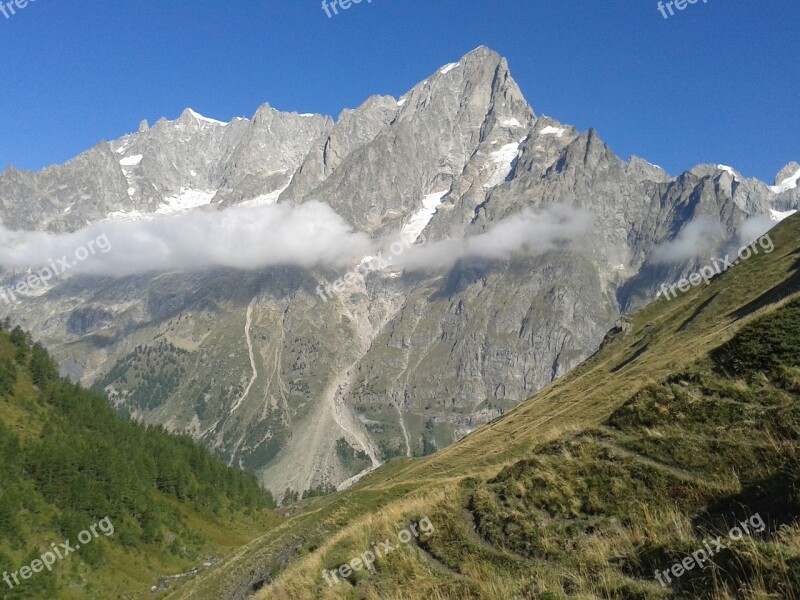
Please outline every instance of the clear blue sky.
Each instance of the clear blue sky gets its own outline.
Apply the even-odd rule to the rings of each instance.
[[[36,0],[7,20],[0,16],[0,170],[9,164],[29,170],[64,161],[104,139],[113,139],[136,129],[141,119],[176,118],[186,105],[218,120],[251,115],[264,101],[279,109],[337,115],[343,107],[355,107],[373,92],[398,96],[442,66],[483,43],[507,57],[513,74],[533,109],[583,129],[594,127],[619,156],[639,155],[677,174],[701,162],[722,162],[771,183],[776,171],[790,160],[800,160],[800,0],[701,0],[665,20],[652,0],[374,0],[356,5],[328,19],[319,0],[79,0]]]

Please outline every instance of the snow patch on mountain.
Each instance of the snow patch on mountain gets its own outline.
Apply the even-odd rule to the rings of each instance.
[[[793,175],[785,179],[779,184],[775,186],[769,186],[770,190],[774,193],[778,194],[782,193],[791,189],[795,189],[800,181],[800,168],[794,175]]]
[[[433,217],[442,202],[442,198],[447,194],[449,190],[444,190],[439,192],[435,192],[424,197],[422,201],[422,207],[412,214],[408,221],[403,227],[400,234],[405,242],[412,243],[416,242]]]
[[[156,215],[170,215],[183,213],[202,206],[208,205],[211,201],[216,193],[215,191],[187,189],[182,188],[179,194],[171,197],[165,198],[164,202],[155,212]]]
[[[131,198],[136,192],[136,188],[132,179],[133,174],[132,172],[132,168],[140,164],[143,158],[141,154],[123,158],[119,161],[128,184],[127,193]]]
[[[550,126],[548,125],[541,129],[539,133],[542,135],[554,135],[557,137],[561,137],[565,133],[566,129],[560,127]]]
[[[488,162],[483,169],[494,168],[492,175],[483,186],[486,190],[495,187],[505,181],[512,169],[513,162],[516,158],[518,154],[521,142],[516,143],[510,143],[503,146],[499,149],[490,153]]]
[[[445,74],[449,72],[458,66],[459,66],[459,63],[449,63],[440,69],[439,72],[441,74]]]
[[[206,117],[189,108],[188,111],[197,121],[202,122],[220,125],[222,126],[226,126],[229,124],[224,122]]]
[[[772,221],[779,222],[791,216],[797,212],[797,210],[781,211],[770,209],[770,214],[771,212],[770,218]]]
[[[209,204],[215,195],[215,191],[188,189],[182,188],[178,194],[164,199],[163,203],[152,213],[143,213],[139,210],[125,211],[115,211],[108,214],[105,220],[117,222],[132,222],[148,220],[161,216],[170,216],[184,213],[199,207]],[[128,193],[132,194],[136,190],[129,188]]]
[[[723,164],[719,164],[715,167],[719,170],[726,172],[730,174],[734,180],[739,181],[738,175],[732,167]]]
[[[134,156],[125,157],[119,161],[121,166],[126,167],[131,167],[140,164],[143,158],[143,155],[132,155]]]

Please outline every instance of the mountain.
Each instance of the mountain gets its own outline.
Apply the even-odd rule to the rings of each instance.
[[[173,437],[159,428],[141,426],[117,415],[105,398],[59,377],[54,363],[44,348],[19,328],[0,330],[0,570],[3,574],[0,596],[5,599],[28,598],[121,598],[140,597],[159,583],[160,577],[202,568],[250,540],[257,529],[274,526],[282,520],[269,509],[271,504],[252,476],[230,468],[190,439]]]
[[[12,314],[51,349],[65,373],[109,395],[115,407],[147,423],[193,436],[229,463],[253,472],[278,500],[308,491],[346,487],[389,458],[425,455],[449,445],[515,406],[589,357],[622,315],[651,301],[661,289],[752,240],[800,207],[797,162],[785,166],[772,187],[724,165],[701,165],[675,177],[639,158],[619,159],[593,129],[582,132],[532,110],[511,75],[505,58],[482,46],[437,71],[398,99],[376,95],[336,118],[278,112],[265,104],[252,118],[221,123],[189,111],[112,142],[104,142],[66,164],[31,173],[8,168],[0,177],[0,215],[9,239],[46,240],[64,249],[84,231],[107,232],[111,248],[98,269],[56,278],[47,289],[19,297]],[[346,251],[303,228],[282,225],[314,218],[318,232],[350,241]],[[8,286],[29,275],[24,265],[3,260],[2,284]],[[225,248],[203,234],[209,221],[231,234]],[[393,264],[367,269],[369,243]],[[262,238],[282,240],[266,258],[257,250]],[[275,215],[279,225],[257,236],[263,215]],[[216,264],[197,265],[213,252]]]
[[[208,119],[187,108],[176,121],[160,120],[151,127],[144,122],[138,132],[112,142],[102,142],[87,152],[61,166],[53,166],[36,173],[16,170],[10,165],[0,178],[0,202],[4,225],[10,229],[41,229],[51,231],[75,231],[88,223],[109,218],[134,220],[151,216],[173,214],[214,202],[218,203],[252,189],[270,193],[285,185],[309,150],[313,141],[330,127],[330,118],[281,113],[264,104],[250,120],[241,118],[228,123]]]
[[[291,505],[287,522],[264,534],[241,553],[166,597],[172,600],[351,598],[465,598],[547,600],[574,598],[641,599],[716,599],[797,598],[800,593],[800,357],[800,215],[784,220],[770,233],[776,251],[753,257],[676,299],[661,298],[632,314],[606,335],[601,348],[582,364],[513,410],[430,457],[397,459],[371,473],[347,491]]]

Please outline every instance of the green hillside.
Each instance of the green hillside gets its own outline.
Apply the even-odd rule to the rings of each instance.
[[[266,598],[439,599],[599,599],[640,600],[670,598],[800,599],[800,403],[800,216],[786,220],[770,232],[776,251],[749,258],[711,283],[671,300],[659,300],[630,317],[630,326],[610,332],[602,348],[585,363],[514,410],[444,450],[424,459],[396,459],[368,476],[348,491],[303,502],[289,510],[288,520],[167,597],[174,599]],[[330,571],[375,548],[371,543],[398,538],[398,533],[427,517],[435,530],[434,535],[414,537],[374,561],[374,571],[357,561],[329,585]]]
[[[0,582],[0,598],[142,598],[161,576],[179,574],[222,556],[251,539],[255,531],[267,529],[281,520],[270,510],[270,499],[260,490],[253,477],[229,468],[188,438],[171,436],[159,428],[146,428],[118,416],[104,397],[58,377],[55,365],[45,350],[18,327],[9,332],[7,324],[0,333],[0,570],[9,580]],[[44,570],[40,560],[69,539],[69,546],[77,546],[79,533],[94,525],[98,535]]]

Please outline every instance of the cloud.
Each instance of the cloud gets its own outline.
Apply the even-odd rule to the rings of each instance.
[[[13,231],[0,227],[0,265],[6,268],[22,269],[42,267],[64,256],[74,257],[77,249],[86,246],[87,242],[106,236],[110,248],[106,251],[97,251],[85,260],[76,261],[72,273],[118,276],[164,271],[187,271],[215,267],[250,269],[286,264],[308,267],[319,265],[340,266],[369,253],[374,245],[365,234],[356,232],[326,204],[312,200],[299,206],[276,204],[255,208],[235,207],[219,212],[194,212],[181,215],[131,223],[99,222],[77,232],[65,234]]]
[[[396,258],[395,265],[408,270],[430,270],[450,268],[459,260],[470,257],[500,260],[506,260],[514,254],[522,252],[542,253],[561,248],[574,243],[591,230],[595,218],[590,212],[561,205],[553,205],[538,211],[526,209],[515,215],[506,218],[493,225],[485,232],[460,239],[435,242],[422,246],[414,246]]]
[[[725,230],[721,223],[707,216],[700,216],[684,227],[674,239],[655,248],[652,259],[656,263],[678,263],[695,258],[711,250],[725,238]]]
[[[281,265],[343,267],[374,253],[393,239],[371,240],[365,233],[355,232],[328,204],[312,201],[298,206],[275,204],[256,208],[234,207],[221,211],[196,212],[138,222],[99,222],[77,232],[63,234],[6,230],[0,226],[0,265],[6,268],[35,270],[66,257],[71,264],[70,274],[120,276],[175,271],[193,271],[218,267],[253,269]],[[485,232],[456,240],[446,240],[405,249],[393,262],[397,267],[412,270],[449,269],[459,260],[470,257],[504,260],[519,252],[541,253],[564,247],[583,237],[592,228],[593,216],[587,211],[554,205],[538,211],[526,210],[495,223]],[[85,249],[94,241],[95,251],[86,256]]]
[[[737,230],[737,235],[740,246],[744,246],[749,244],[760,237],[778,224],[767,216],[759,215],[751,218],[740,224]]]

